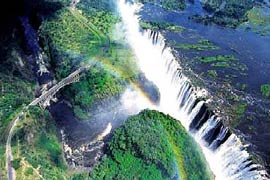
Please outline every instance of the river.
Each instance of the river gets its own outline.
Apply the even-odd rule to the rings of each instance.
[[[200,101],[201,97],[207,97],[207,91],[199,88],[195,88],[190,85],[190,80],[181,73],[181,66],[174,56],[171,48],[165,46],[165,39],[159,34],[149,30],[141,32],[138,13],[141,7],[136,4],[127,3],[123,0],[119,0],[118,3],[119,12],[125,24],[127,38],[137,58],[138,64],[141,70],[149,80],[153,82],[158,87],[160,94],[160,103],[156,108],[160,111],[170,115],[179,120],[194,137],[201,146],[205,156],[216,179],[224,180],[225,179],[268,179],[266,171],[259,165],[252,162],[251,157],[245,149],[245,146],[236,135],[230,132],[229,129],[222,125],[221,118],[206,109],[205,101]]]
[[[201,39],[206,39],[212,42],[221,49],[214,51],[194,52],[182,49],[177,51],[184,55],[189,61],[196,56],[208,56],[220,54],[224,54],[233,55],[238,58],[241,63],[245,64],[248,68],[247,72],[248,76],[242,76],[237,72],[232,72],[238,76],[233,82],[245,83],[248,84],[246,92],[258,95],[260,86],[262,84],[270,83],[269,75],[270,61],[269,63],[270,51],[269,52],[270,44],[270,36],[260,36],[259,34],[239,28],[237,29],[233,29],[212,25],[206,25],[192,21],[189,17],[196,14],[206,14],[202,7],[201,3],[196,0],[194,4],[188,4],[188,8],[182,12],[173,12],[167,11],[156,5],[146,4],[140,12],[140,17],[142,20],[151,21],[166,22],[182,26],[187,30],[181,33],[175,33],[169,32],[165,34],[166,40],[174,40],[179,43],[184,43],[191,44]],[[227,75],[229,70],[225,69],[221,75],[224,79],[226,73]],[[205,68],[199,68],[197,73],[205,72]]]

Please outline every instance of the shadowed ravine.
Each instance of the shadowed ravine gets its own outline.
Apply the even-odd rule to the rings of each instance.
[[[249,153],[245,150],[245,146],[236,135],[230,132],[228,128],[223,126],[221,119],[207,108],[206,102],[199,99],[203,98],[207,98],[207,92],[202,89],[192,87],[189,81],[181,72],[181,67],[177,61],[173,56],[170,49],[165,46],[164,38],[157,32],[148,31],[140,32],[139,19],[136,13],[139,9],[138,4],[131,4],[127,3],[123,0],[118,1],[119,12],[123,19],[127,30],[126,35],[131,46],[136,54],[139,66],[146,77],[158,87],[160,94],[160,103],[157,109],[181,121],[185,128],[190,131],[201,146],[212,171],[217,179],[269,179],[268,175],[262,166],[254,163],[251,159]]]

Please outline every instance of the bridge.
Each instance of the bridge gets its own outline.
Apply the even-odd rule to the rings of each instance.
[[[63,79],[57,84],[53,86],[53,87],[48,90],[43,92],[41,96],[37,98],[29,104],[29,106],[33,106],[38,105],[44,108],[50,106],[50,101],[55,99],[54,96],[60,89],[66,86],[75,82],[78,82],[80,79],[80,73],[81,73],[86,70],[90,68],[90,65],[83,67],[81,67],[72,73],[67,77]]]
[[[89,69],[92,65],[88,65],[81,67],[72,73],[67,77],[63,79],[58,83],[48,90],[43,92],[41,96],[33,100],[30,104],[23,108],[23,109],[16,118],[12,121],[7,139],[6,146],[6,159],[7,179],[11,180],[15,179],[15,171],[12,167],[12,163],[11,162],[13,158],[12,156],[11,143],[12,136],[17,124],[22,120],[24,119],[25,113],[29,107],[29,106],[33,106],[38,105],[44,108],[50,106],[50,102],[53,98],[54,100],[54,95],[62,88],[66,86],[75,82],[78,82],[80,79],[80,74],[85,71]]]

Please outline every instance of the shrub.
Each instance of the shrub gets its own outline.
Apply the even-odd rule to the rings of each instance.
[[[265,84],[261,85],[261,88],[260,89],[263,97],[264,96],[266,98],[268,98],[270,95],[270,84]]]
[[[12,167],[16,170],[20,168],[20,164],[21,160],[22,159],[18,158],[16,159],[15,159],[11,161]]]

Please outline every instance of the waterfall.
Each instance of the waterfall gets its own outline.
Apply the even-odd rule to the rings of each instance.
[[[137,58],[138,64],[141,70],[145,75],[147,79],[153,82],[158,88],[160,92],[160,102],[157,109],[162,112],[166,113],[179,120],[200,145],[208,163],[216,179],[224,180],[225,179],[269,179],[267,172],[259,165],[252,162],[251,157],[243,144],[237,136],[229,131],[229,129],[222,124],[221,117],[219,117],[207,108],[206,102],[200,99],[207,97],[207,90],[192,87],[188,78],[181,73],[181,67],[179,63],[174,57],[170,48],[166,47],[164,38],[157,32],[149,30],[144,31],[139,28],[139,17],[137,13],[141,5],[134,3],[129,3],[124,0],[118,0],[118,7],[119,13],[122,18],[125,25],[126,35],[127,39]]]

